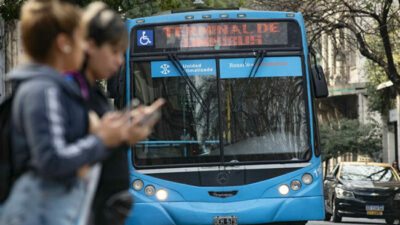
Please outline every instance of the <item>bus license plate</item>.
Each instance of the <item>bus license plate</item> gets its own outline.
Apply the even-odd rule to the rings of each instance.
[[[384,205],[366,205],[367,216],[368,215],[383,215],[384,207]]]
[[[237,222],[237,216],[215,216],[213,222],[214,220],[214,225],[235,225],[239,224]]]

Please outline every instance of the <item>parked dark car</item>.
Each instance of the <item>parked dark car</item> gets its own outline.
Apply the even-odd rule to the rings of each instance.
[[[326,176],[324,183],[326,221],[332,219],[333,222],[340,222],[343,217],[385,218],[387,224],[393,224],[393,221],[400,218],[400,178],[396,171],[388,164],[381,163],[359,162],[341,162],[333,169],[331,173]]]

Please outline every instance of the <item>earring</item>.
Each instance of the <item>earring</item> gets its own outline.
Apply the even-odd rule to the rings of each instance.
[[[63,48],[64,53],[69,54],[70,53],[72,49],[71,50],[71,46],[67,45],[66,44]]]

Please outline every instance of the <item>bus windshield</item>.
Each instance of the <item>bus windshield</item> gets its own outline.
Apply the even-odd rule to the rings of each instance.
[[[179,69],[170,61],[153,61],[135,62],[131,64],[131,79],[134,98],[138,98],[143,104],[150,104],[156,99],[161,97],[167,100],[162,109],[162,116],[149,139],[135,146],[133,155],[135,166],[164,166],[181,164],[214,163],[228,162],[232,163],[292,161],[307,160],[309,156],[308,124],[307,126],[305,87],[302,73],[300,57],[265,57],[261,63],[257,72],[253,78],[249,78],[249,73],[254,66],[255,58],[218,59],[207,59],[183,60],[179,62],[185,70],[186,74],[179,73]],[[219,70],[219,81],[217,77],[217,70]],[[201,96],[196,98],[196,92]]]

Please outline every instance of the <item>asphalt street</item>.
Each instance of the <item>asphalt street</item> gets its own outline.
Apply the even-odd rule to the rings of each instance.
[[[343,218],[342,222],[340,223],[336,223],[325,221],[311,221],[306,224],[307,225],[379,225],[386,224],[384,219],[374,219],[356,218]],[[395,224],[399,224],[398,220],[397,222],[396,220]]]

